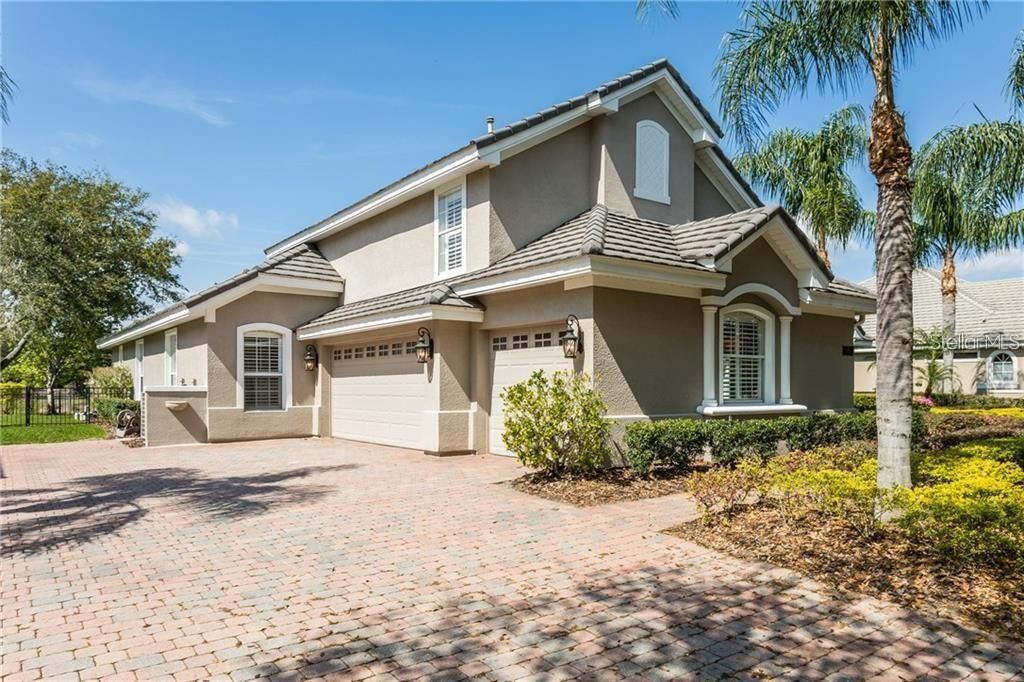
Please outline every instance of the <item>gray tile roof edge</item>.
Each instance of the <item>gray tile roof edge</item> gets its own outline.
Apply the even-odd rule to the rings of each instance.
[[[715,155],[719,158],[734,177],[740,184],[750,195],[754,199],[757,206],[763,206],[765,205],[757,193],[743,176],[724,152],[718,144],[714,144],[709,147]]]
[[[678,71],[666,58],[662,57],[629,73],[607,82],[583,94],[547,108],[542,111],[509,124],[490,133],[473,139],[469,143],[430,162],[404,175],[400,178],[340,209],[323,219],[278,241],[264,249],[267,254],[289,242],[311,234],[342,214],[374,199],[419,173],[474,147],[483,148],[552,117],[586,104],[588,98],[591,94],[606,95],[664,68],[694,103],[703,117],[707,120],[719,137],[725,137],[725,133],[717,122]],[[719,148],[717,152],[742,184],[749,189],[748,184]],[[757,199],[757,194],[750,190],[752,195]]]
[[[314,253],[323,258],[319,250],[314,246],[302,244],[240,272],[228,278],[161,308],[147,315],[132,321],[115,331],[99,339],[95,342],[100,345],[116,337],[140,327],[176,310],[185,309],[250,280],[258,275],[279,265],[296,256],[306,253]],[[343,281],[339,274],[338,281]]]
[[[318,321],[338,312],[348,306],[354,307],[380,303],[392,298],[399,299],[414,292],[422,290],[424,295],[421,299],[414,299],[403,305],[395,307],[385,307],[371,310],[364,315],[357,315],[355,318],[389,312],[394,312],[429,305],[440,305],[452,307],[467,307],[485,310],[483,304],[472,298],[463,298],[456,296],[450,284],[460,278],[451,279],[408,288],[403,290],[353,302],[336,307],[296,327],[296,331],[325,327],[342,320],[327,320],[323,322]]]

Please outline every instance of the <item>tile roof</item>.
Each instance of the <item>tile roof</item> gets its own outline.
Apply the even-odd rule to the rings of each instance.
[[[532,127],[562,113],[584,106],[591,95],[604,96],[664,69],[688,96],[719,137],[726,136],[720,126],[673,65],[665,58],[661,58],[575,97],[547,108],[535,114],[498,128],[493,132],[475,138],[465,145],[405,175],[391,183],[333,213],[329,216],[269,246],[265,251],[269,252],[291,241],[312,234],[341,215],[361,205],[376,199],[421,172],[439,165],[475,148],[481,149],[500,140]],[[722,161],[728,170],[757,203],[761,203],[759,197],[724,153],[717,145],[710,145],[710,151]]]
[[[635,70],[611,80],[586,92],[554,105],[534,114],[496,129],[492,132],[473,139],[472,143],[481,148],[494,143],[573,109],[586,105],[591,96],[603,97],[664,69],[688,96],[719,137],[724,137],[725,134],[718,123],[686,82],[678,71],[666,58],[660,58]]]
[[[323,326],[340,323],[351,319],[388,312],[394,312],[426,305],[441,305],[457,307],[483,309],[482,305],[471,300],[465,300],[457,297],[448,285],[442,282],[435,282],[429,284],[369,299],[362,300],[340,306],[302,325],[299,330],[304,331]]]
[[[710,219],[679,225],[674,225],[616,213],[599,203],[548,233],[481,270],[447,280],[341,306],[303,325],[300,329],[306,330],[377,313],[394,312],[427,304],[481,307],[475,300],[458,298],[452,288],[486,278],[589,255],[598,255],[714,273],[713,259],[727,252],[779,214],[785,218],[789,227],[800,235],[811,254],[817,256],[803,234],[779,206],[760,207]],[[873,299],[870,292],[842,280],[834,280],[825,291]]]
[[[957,332],[969,335],[997,334],[998,333],[1024,335],[1024,276],[1015,278],[974,282],[957,278],[956,316]],[[930,269],[919,269],[913,274],[914,327],[927,330],[942,328],[941,272]],[[875,315],[868,315],[863,324],[864,334],[873,339],[877,331],[877,320]],[[873,293],[877,285],[874,277],[860,284]]]
[[[254,278],[260,274],[265,274],[328,282],[343,283],[343,279],[315,246],[303,244],[270,258],[255,266],[162,308],[149,315],[132,321],[116,331],[98,340],[99,344],[154,320],[173,311],[186,309]]]

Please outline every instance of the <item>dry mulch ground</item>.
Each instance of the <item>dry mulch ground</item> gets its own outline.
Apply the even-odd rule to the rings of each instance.
[[[899,529],[888,529],[867,540],[846,524],[822,517],[808,517],[795,521],[771,507],[757,506],[741,511],[729,518],[715,517],[706,523],[698,519],[664,531],[743,559],[757,559],[790,568],[836,588],[864,593],[898,603],[931,615],[969,623],[996,634],[1024,641],[1024,576],[1015,568],[953,568],[941,563],[923,548],[915,547]]]
[[[566,476],[554,477],[542,472],[526,474],[510,482],[511,486],[517,490],[553,501],[567,503],[582,507],[625,501],[645,499],[683,492],[690,471],[669,469],[655,471],[648,477],[637,476],[631,469],[609,469],[592,476]]]

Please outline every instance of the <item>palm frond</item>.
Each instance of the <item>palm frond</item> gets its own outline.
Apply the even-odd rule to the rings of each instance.
[[[674,0],[637,0],[635,11],[636,18],[639,22],[644,23],[650,20],[653,15],[662,15],[672,19],[678,18],[679,12],[678,3]]]
[[[9,105],[13,95],[13,91],[16,85],[2,66],[0,66],[0,118],[5,124],[9,122]]]
[[[1024,112],[1024,28],[1017,34],[1012,53],[1010,67],[1005,87],[1008,96],[1015,110],[1019,112]]]

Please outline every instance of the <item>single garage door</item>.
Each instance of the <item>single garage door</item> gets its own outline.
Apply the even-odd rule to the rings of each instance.
[[[550,373],[555,371],[573,369],[574,361],[565,357],[558,341],[559,327],[495,333],[491,336],[492,367],[492,384],[491,411],[489,421],[489,449],[492,454],[511,455],[501,440],[504,429],[504,414],[501,393],[507,387],[525,380],[537,369]]]
[[[332,434],[336,437],[413,448],[422,448],[422,426],[427,384],[423,365],[417,363],[413,341],[382,342],[334,348],[332,355],[333,369],[331,384]]]

